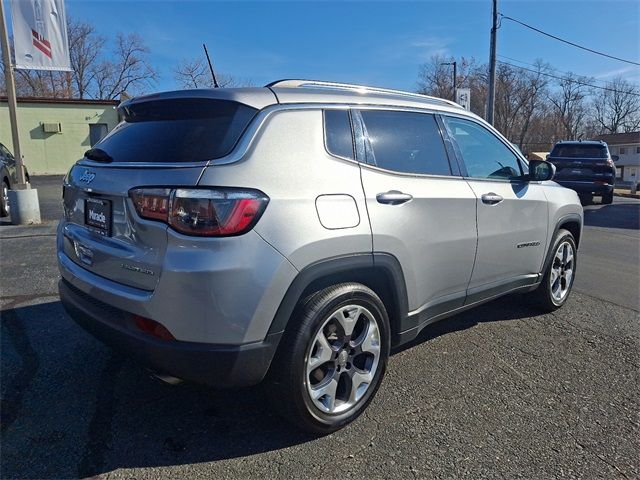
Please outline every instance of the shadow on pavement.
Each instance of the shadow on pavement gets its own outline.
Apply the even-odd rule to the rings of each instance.
[[[316,437],[298,431],[273,414],[260,387],[231,391],[218,391],[190,384],[170,386],[153,379],[144,369],[85,334],[64,312],[60,301],[2,311],[2,434],[3,454],[0,462],[2,478],[36,478],[87,477],[121,468],[182,465],[236,458],[281,449],[311,441]],[[479,323],[526,318],[537,313],[523,304],[520,297],[513,295],[427,327],[418,338],[404,349],[448,333],[473,327]]]
[[[607,228],[613,228],[637,230],[640,229],[640,205],[637,203],[613,203],[615,204],[605,205],[597,209],[585,209],[584,214],[585,222],[585,226],[589,226]]]
[[[427,326],[419,334],[416,339],[394,350],[392,354],[396,354],[446,334],[471,328],[481,323],[515,320],[534,317],[544,313],[530,306],[523,295],[514,294],[506,296],[456,315]]]

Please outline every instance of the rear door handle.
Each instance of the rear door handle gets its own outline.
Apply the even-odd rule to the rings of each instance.
[[[483,194],[481,197],[483,203],[490,205],[494,205],[499,203],[503,201],[503,197],[499,195],[492,192],[491,193]]]
[[[413,199],[412,195],[395,190],[392,190],[387,192],[377,194],[376,198],[379,203],[393,205],[401,205]]]

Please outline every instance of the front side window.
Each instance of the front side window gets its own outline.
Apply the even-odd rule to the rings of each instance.
[[[464,119],[444,116],[445,123],[450,135],[455,141],[458,146],[469,177],[478,178],[511,180],[521,176],[521,167],[515,154],[491,132],[476,122]]]
[[[393,171],[412,174],[451,175],[451,171],[443,140],[433,114],[410,112],[374,110],[364,110],[360,112],[364,123],[365,134],[370,144],[368,163],[378,167]]]
[[[325,133],[326,147],[328,152],[333,155],[354,160],[353,138],[348,110],[324,110]]]

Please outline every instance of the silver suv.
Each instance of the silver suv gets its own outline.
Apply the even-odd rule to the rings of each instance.
[[[574,280],[584,213],[576,193],[551,182],[555,167],[545,161],[526,161],[507,140],[483,120],[449,101],[410,93],[317,81],[284,80],[259,88],[199,90],[162,93],[135,98],[120,105],[121,123],[68,172],[64,184],[64,216],[58,228],[57,253],[61,274],[60,295],[66,309],[80,325],[106,343],[124,350],[155,371],[178,378],[221,387],[249,386],[264,381],[275,408],[299,426],[315,432],[329,432],[342,427],[363,412],[380,385],[391,348],[413,340],[428,324],[508,293],[523,292],[549,311],[565,304]]]

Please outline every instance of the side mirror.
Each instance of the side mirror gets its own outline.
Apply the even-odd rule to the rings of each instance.
[[[529,160],[529,181],[545,181],[553,179],[556,170],[555,166],[551,163],[547,161],[539,160]]]
[[[611,158],[613,162],[617,162],[619,160],[619,156],[617,155],[611,155]]]

